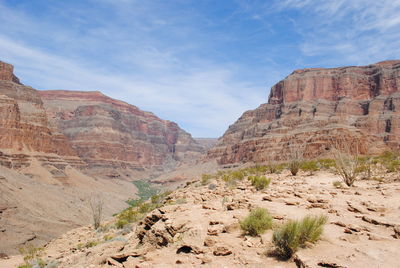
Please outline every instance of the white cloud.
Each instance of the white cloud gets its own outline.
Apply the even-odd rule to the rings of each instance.
[[[304,56],[325,56],[325,62],[330,62],[333,64],[366,64],[391,58],[398,58],[400,54],[400,0],[383,0],[379,1],[371,0],[343,0],[329,1],[307,0],[303,1],[293,0],[288,0],[284,1],[279,1],[276,6],[280,10],[298,9],[303,15],[298,17],[298,25],[304,24],[300,27],[299,32],[303,37],[300,48]],[[307,16],[308,20],[304,20],[304,16]]]

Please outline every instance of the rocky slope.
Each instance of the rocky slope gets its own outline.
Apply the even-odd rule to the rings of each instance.
[[[105,170],[110,177],[123,177],[133,170],[143,170],[147,168],[159,170],[171,169],[181,161],[193,159],[203,151],[203,147],[193,140],[191,135],[179,128],[176,123],[160,119],[150,112],[145,112],[132,105],[108,97],[99,92],[56,91],[39,91],[44,104],[52,128],[66,136],[77,153],[88,165],[88,169],[96,174],[104,174]],[[125,170],[122,172],[114,172],[117,170]]]
[[[376,153],[390,149],[400,149],[400,60],[396,60],[358,67],[348,67],[325,69],[321,68],[297,70],[271,88],[268,103],[260,105],[257,109],[245,112],[225,133],[219,140],[216,146],[208,152],[208,158],[216,159],[222,164],[251,161],[260,162],[274,160],[281,160],[290,158],[293,151],[302,151],[305,157],[310,158],[329,154],[330,144],[338,140],[356,141],[359,145],[361,153]]]
[[[212,180],[209,185],[202,185],[198,180],[171,194],[161,207],[152,211],[140,221],[122,229],[116,229],[114,220],[106,223],[102,229],[97,231],[90,227],[75,229],[52,241],[46,246],[41,258],[49,263],[58,264],[58,267],[123,267],[127,268],[166,267],[334,267],[398,267],[398,258],[396,254],[400,249],[400,221],[398,210],[400,185],[398,173],[386,176],[383,183],[373,180],[358,181],[356,187],[338,189],[331,184],[338,179],[337,175],[324,171],[311,176],[304,173],[294,177],[286,170],[281,174],[267,174],[273,180],[268,189],[258,191],[246,180],[239,181],[236,185],[226,185],[223,180]],[[321,240],[298,251],[292,260],[282,261],[268,254],[273,248],[271,230],[259,236],[253,237],[243,234],[239,224],[255,206],[267,209],[273,217],[276,226],[290,219],[296,219],[309,215],[327,215],[328,220]],[[22,262],[21,257],[13,257],[0,263],[5,268],[8,264]]]

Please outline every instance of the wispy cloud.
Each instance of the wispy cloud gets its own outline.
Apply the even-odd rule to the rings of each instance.
[[[303,1],[291,0],[277,2],[276,7],[281,10],[298,10],[303,15],[296,18],[299,24],[305,24],[299,29],[299,33],[303,36],[300,46],[301,50],[304,56],[323,56],[325,62],[330,62],[334,64],[366,64],[390,58],[398,58],[400,54],[400,0],[384,0],[380,1],[368,0],[345,0],[329,1],[307,0]],[[307,16],[312,19],[304,20],[304,16]],[[330,58],[329,54],[336,55]]]

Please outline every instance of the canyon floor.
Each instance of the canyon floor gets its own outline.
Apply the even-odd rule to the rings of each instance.
[[[337,175],[324,171],[309,175],[302,173],[297,176],[291,176],[287,170],[280,174],[266,174],[273,180],[268,188],[258,191],[245,179],[232,186],[227,186],[223,180],[215,180],[204,186],[200,180],[190,182],[170,194],[162,206],[149,213],[140,221],[120,229],[115,227],[116,218],[104,223],[98,231],[89,226],[72,230],[47,244],[41,256],[43,260],[59,267],[209,267],[378,267],[400,267],[399,259],[397,255],[400,250],[400,176],[396,172],[386,175],[384,181],[368,180],[358,180],[353,187],[335,188],[332,183],[340,179]],[[326,215],[328,219],[321,240],[298,251],[293,258],[287,261],[282,261],[268,254],[273,248],[272,241],[272,229],[260,236],[254,237],[243,235],[239,222],[255,207],[265,208],[273,215],[275,227],[289,219],[297,219],[307,215]],[[21,256],[12,256],[8,259],[0,259],[0,267],[12,267],[23,262]]]

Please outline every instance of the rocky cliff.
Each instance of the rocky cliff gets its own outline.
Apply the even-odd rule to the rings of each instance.
[[[361,153],[376,153],[390,149],[400,149],[400,60],[396,60],[358,67],[347,67],[326,69],[322,68],[297,70],[271,88],[268,103],[260,105],[257,109],[245,112],[225,133],[219,140],[216,146],[208,152],[208,158],[217,159],[222,164],[246,161],[260,162],[274,160],[284,160],[290,157],[290,152],[294,150],[302,150],[305,157],[311,158],[329,154],[330,144],[339,138],[350,142],[355,141],[359,144]]]
[[[75,152],[64,135],[60,134],[54,135],[49,127],[46,113],[40,96],[36,90],[30,87],[21,84],[18,79],[13,73],[13,66],[0,61],[0,163],[5,166],[10,167],[17,167],[22,166],[28,163],[28,157],[36,157],[43,158],[44,155],[54,158],[61,156],[72,162],[80,162]]]
[[[66,136],[79,156],[87,163],[89,168],[104,171],[103,167],[112,168],[126,168],[140,171],[144,168],[154,168],[158,170],[168,169],[174,166],[180,161],[186,160],[200,154],[204,149],[192,139],[191,135],[179,128],[176,123],[160,119],[150,112],[145,112],[132,105],[108,97],[99,92],[56,91],[39,91],[44,103],[51,126]],[[122,174],[111,173],[116,176],[120,176]]]

